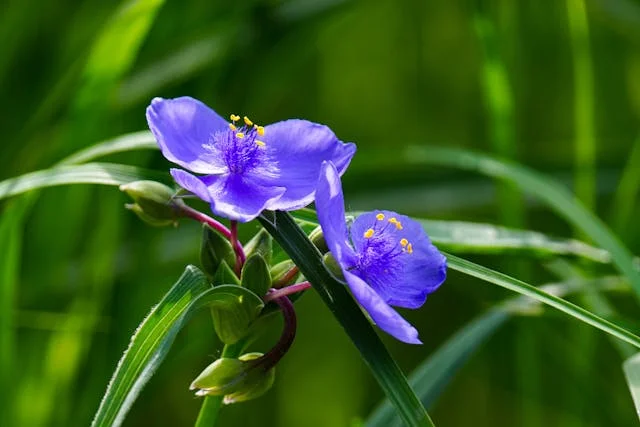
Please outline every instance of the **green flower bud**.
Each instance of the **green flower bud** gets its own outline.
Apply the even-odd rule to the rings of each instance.
[[[286,260],[277,264],[271,268],[270,272],[272,284],[276,285],[275,284],[279,287],[287,286],[293,284],[296,280],[299,274],[297,274],[292,277],[286,277],[289,272],[297,265],[291,260]]]
[[[264,258],[259,254],[253,254],[247,258],[242,270],[241,279],[241,285],[246,288],[252,291],[258,296],[262,296],[266,294],[271,285],[271,278],[268,265]]]
[[[247,258],[248,258],[255,254],[261,255],[268,265],[271,261],[273,244],[273,239],[269,233],[265,229],[261,229],[251,240],[244,245],[244,250]]]
[[[327,245],[323,236],[323,232],[320,225],[309,234],[309,238],[311,241],[322,254],[329,252],[329,249]]]
[[[232,268],[235,264],[236,260],[235,254],[230,242],[216,231],[206,224],[203,224],[203,233],[200,252],[200,258],[203,270],[209,275],[213,277],[223,261]],[[235,282],[226,282],[230,284]]]
[[[265,372],[256,360],[262,357],[262,353],[248,353],[236,359],[228,358],[220,358],[206,368],[192,383],[189,389],[196,390],[197,396],[224,396],[223,402],[227,404],[254,399],[262,395],[272,387],[275,376],[275,369],[273,368]]]
[[[345,282],[345,279],[341,268],[337,261],[333,257],[330,252],[323,256],[323,263],[328,272],[338,281]]]
[[[120,190],[126,193],[136,202],[125,206],[134,212],[144,221],[155,226],[163,226],[175,223],[180,216],[180,206],[182,202],[174,197],[175,193],[173,189],[161,183],[153,181],[143,180],[120,185]]]

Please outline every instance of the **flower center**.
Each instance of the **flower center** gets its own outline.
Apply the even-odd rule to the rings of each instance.
[[[393,217],[386,219],[384,213],[377,213],[375,223],[363,233],[364,241],[359,250],[357,259],[356,268],[366,275],[383,273],[387,274],[391,271],[396,270],[401,264],[398,257],[413,254],[413,249],[412,245],[407,238],[403,237],[403,227],[400,221]]]
[[[216,155],[221,157],[228,168],[230,174],[241,174],[247,171],[254,169],[264,163],[267,157],[266,144],[259,139],[266,133],[264,127],[254,124],[249,118],[245,116],[241,124],[239,116],[232,114],[230,118],[231,122],[228,130],[215,133],[208,144],[203,145],[204,148],[210,150]]]

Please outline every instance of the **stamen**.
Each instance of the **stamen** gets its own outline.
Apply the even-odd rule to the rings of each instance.
[[[255,140],[256,145],[258,145],[260,147],[264,147],[266,145],[265,142],[259,140]]]
[[[240,132],[237,132],[235,136],[240,139],[244,138],[245,134],[244,136],[244,133]]]
[[[232,122],[235,122],[239,120],[240,118],[240,116],[233,114],[231,114],[230,118]]]
[[[364,237],[367,238],[367,239],[372,237],[374,233],[374,230],[371,228],[364,232]]]
[[[237,127],[233,124],[229,124],[229,128],[233,131],[236,131],[237,129]]]
[[[407,253],[412,254],[413,252],[412,244],[410,243],[409,243],[406,248],[407,252]]]
[[[394,217],[392,217],[387,221],[395,225],[398,230],[402,230],[403,228],[401,223]]]
[[[376,219],[380,221],[384,220],[385,217],[383,213],[380,213],[376,215]]]
[[[253,122],[246,116],[245,115],[243,119],[245,124],[250,127],[253,126]]]
[[[263,126],[259,126],[255,125],[255,128],[259,136],[264,136],[265,132],[265,130]]]
[[[400,243],[402,247],[406,247],[408,244],[409,243],[407,239],[405,238],[404,238],[400,240]]]

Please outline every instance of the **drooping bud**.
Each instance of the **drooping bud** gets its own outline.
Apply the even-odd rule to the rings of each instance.
[[[201,244],[200,257],[202,266],[205,272],[211,276],[215,274],[223,261],[232,268],[235,264],[236,260],[235,254],[230,242],[216,231],[206,224],[203,224],[203,235]]]
[[[180,207],[182,201],[174,197],[175,193],[173,189],[159,182],[146,180],[142,180],[121,185],[119,189],[131,197],[135,203],[125,205],[127,209],[131,210],[139,216],[144,221],[154,226],[165,226],[175,223],[180,216]]]
[[[223,402],[227,404],[254,399],[262,395],[272,387],[275,376],[275,369],[271,368],[266,373],[257,360],[264,355],[260,353],[249,353],[241,356],[237,359],[225,358],[218,359],[210,365],[191,383],[190,390],[196,390],[197,396],[224,396]]]
[[[271,260],[272,255],[273,243],[273,238],[265,229],[261,229],[251,240],[244,245],[244,249],[246,257],[248,258],[255,254],[261,255],[265,261],[269,264]]]

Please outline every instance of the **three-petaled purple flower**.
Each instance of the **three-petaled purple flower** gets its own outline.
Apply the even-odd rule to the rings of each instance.
[[[192,172],[205,175],[197,176],[180,169],[171,169],[172,176],[179,185],[210,204],[213,213],[227,218],[243,222],[252,220],[264,210],[294,210],[304,207],[313,201],[318,175],[323,161],[332,161],[341,175],[344,172],[355,152],[355,145],[351,143],[342,143],[328,127],[303,120],[286,120],[262,127],[254,124],[249,118],[232,115],[230,123],[199,101],[189,97],[172,99],[154,98],[147,110],[148,124],[166,158]]]
[[[347,231],[343,196],[338,169],[330,162],[324,162],[321,169],[316,195],[317,212],[327,245],[340,267],[355,298],[380,328],[403,342],[415,344],[420,344],[417,330],[394,310],[390,305],[414,309],[423,305],[427,295],[435,291],[446,278],[446,259],[432,244],[419,223],[405,216],[389,211],[373,211],[358,216]]]

